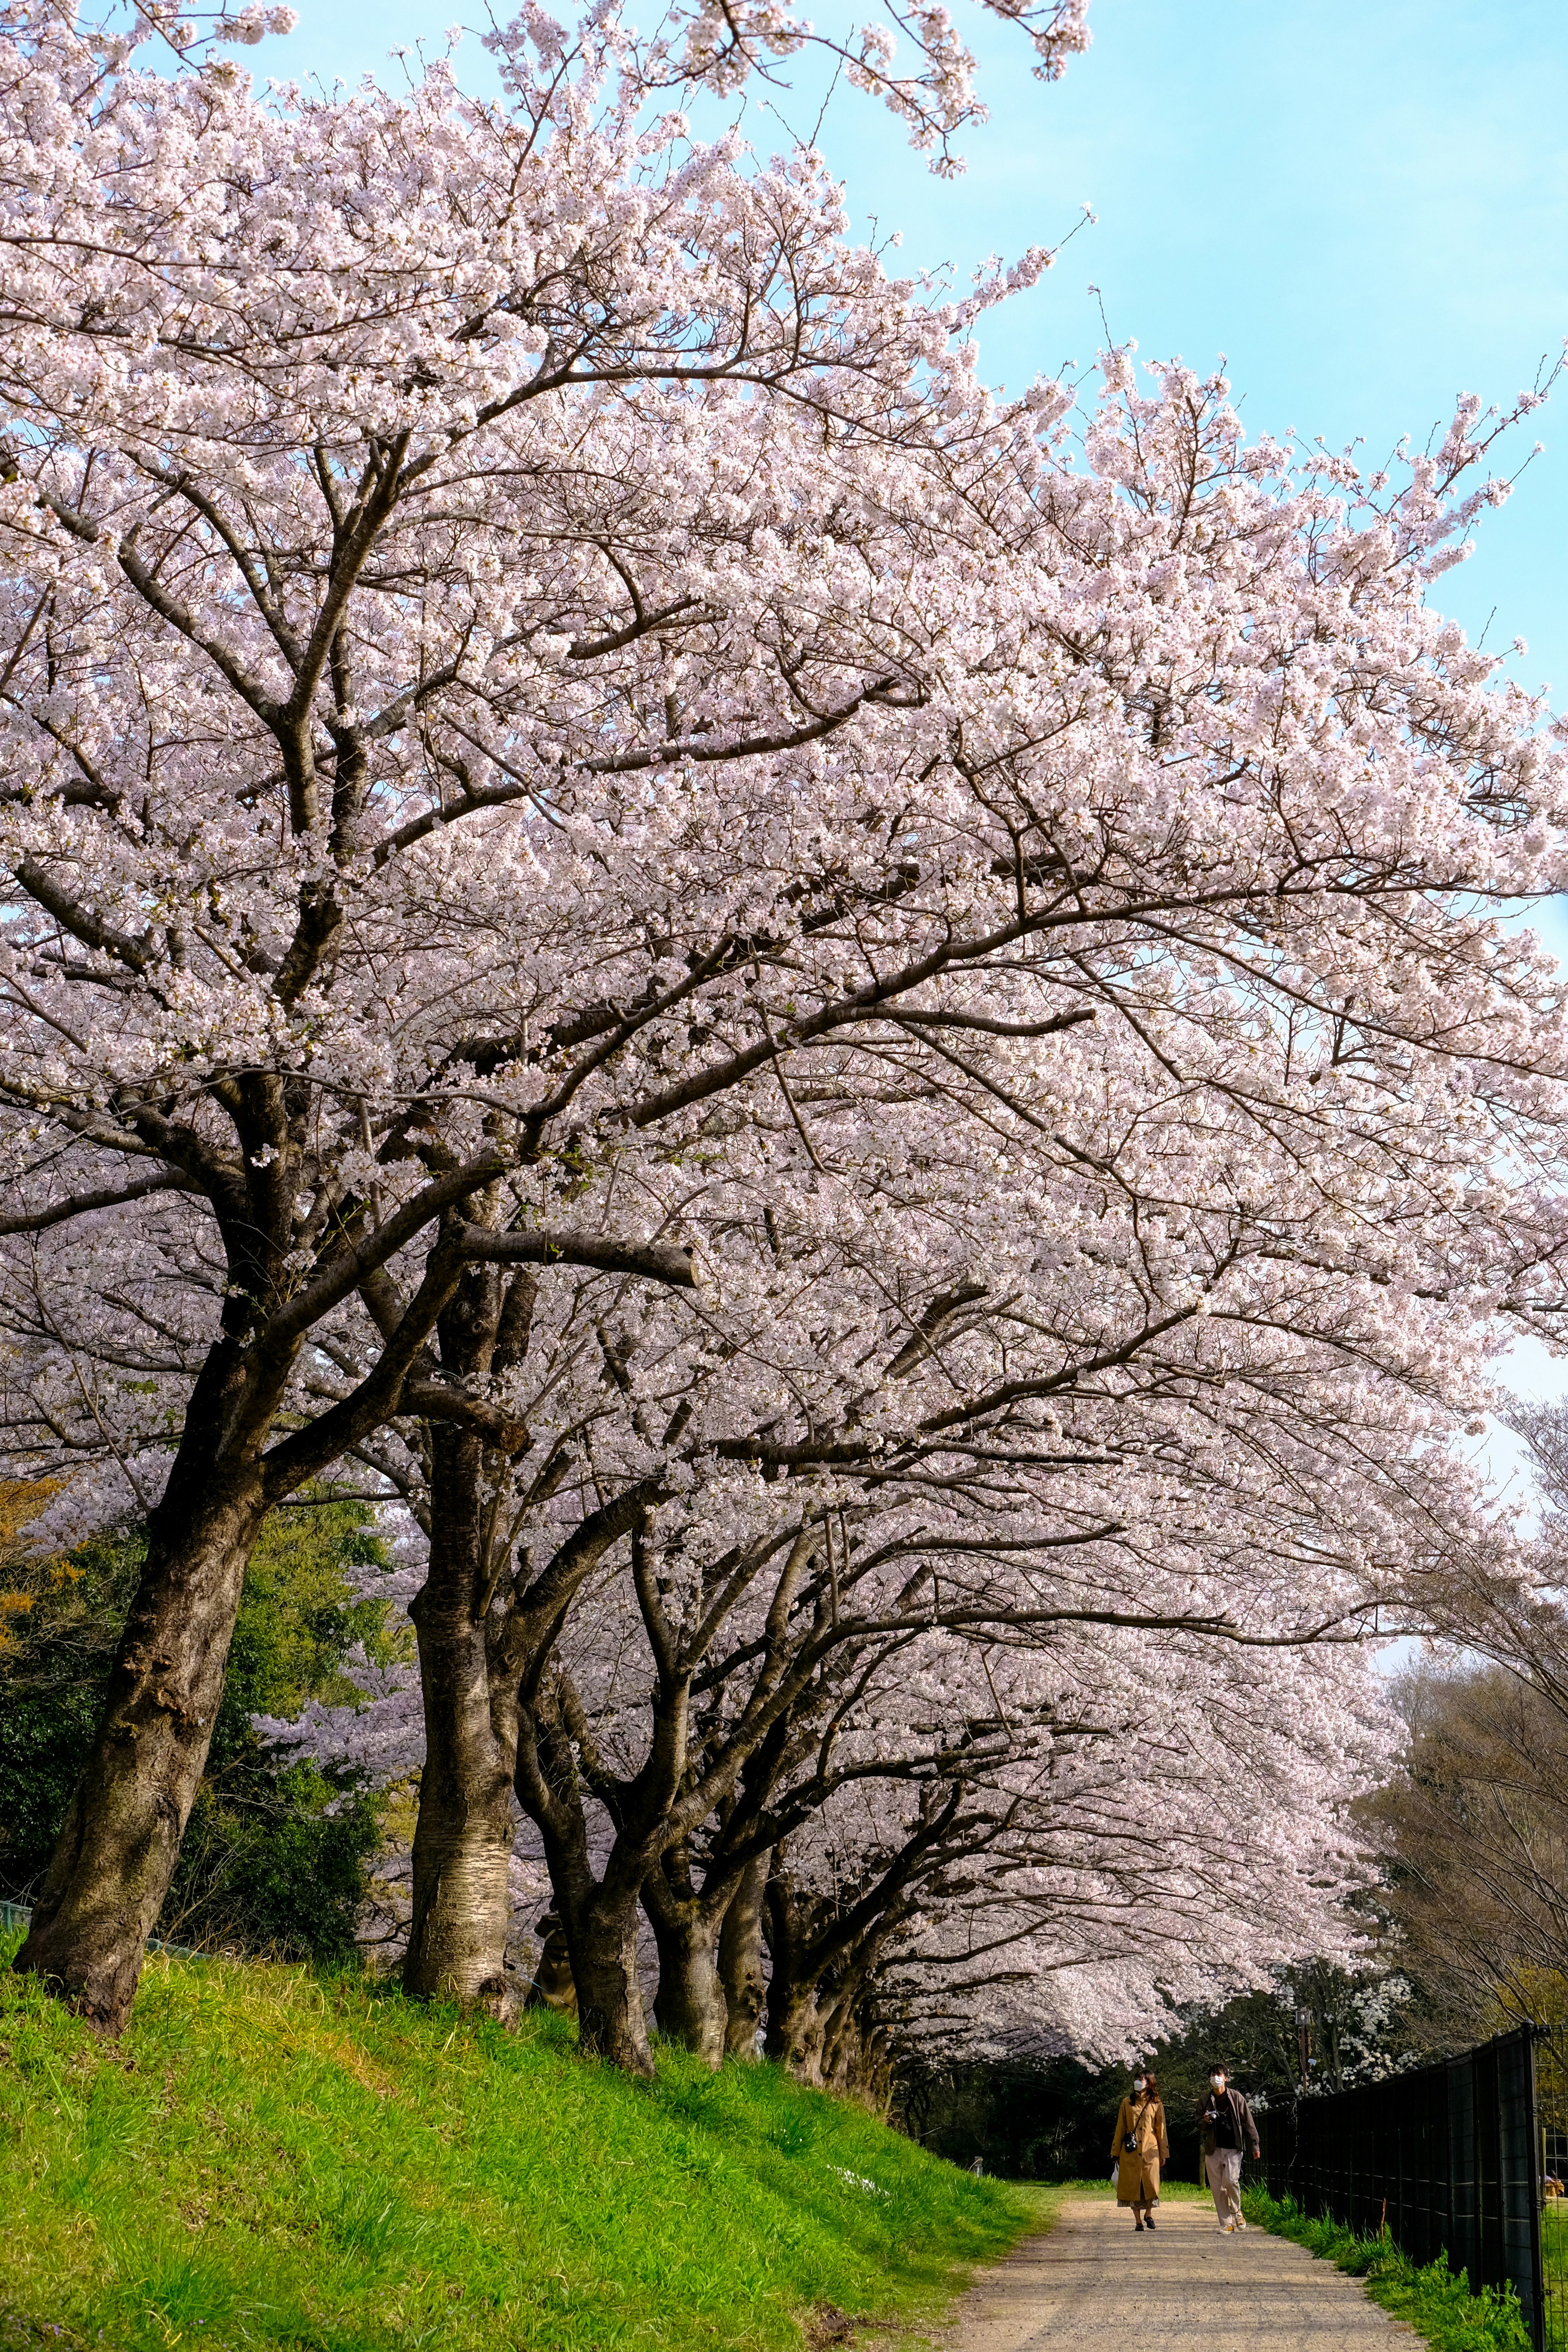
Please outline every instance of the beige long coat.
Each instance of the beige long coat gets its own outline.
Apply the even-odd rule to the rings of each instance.
[[[1170,2158],[1163,2102],[1146,2095],[1139,2100],[1124,2096],[1119,2114],[1110,2154],[1117,2166],[1117,2194],[1119,2206],[1146,2206],[1159,2200],[1160,2166]],[[1137,2141],[1134,2150],[1127,2151],[1121,2143],[1130,2134]]]

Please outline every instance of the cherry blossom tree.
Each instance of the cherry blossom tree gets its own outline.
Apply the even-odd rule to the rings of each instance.
[[[668,1906],[695,1878],[700,1904],[731,1879],[738,1849],[761,1854],[751,1901],[723,1905],[725,1934],[755,1921],[752,1981],[725,1954],[731,2053],[750,2057],[765,2005],[769,2050],[805,2077],[866,2092],[884,2088],[888,2053],[930,2042],[982,2051],[1070,2046],[1113,2055],[1166,2001],[1225,1996],[1276,1963],[1348,1944],[1344,1894],[1363,1866],[1346,1829],[1345,1804],[1385,1770],[1396,1727],[1363,1644],[1266,1645],[1080,1624],[978,1641],[933,1631],[846,1646],[829,1705],[804,1721],[793,1755],[765,1754],[731,1806],[658,1857],[642,1890],[657,1943],[658,2025],[715,2060],[711,1998]],[[598,1593],[575,1705],[588,1811],[580,1817],[581,1852],[600,1889],[610,1889],[628,1845],[646,1832],[636,1760],[658,1741],[616,1677],[590,1687],[593,1663],[622,1649],[616,1591]],[[299,1727],[269,1726],[291,1748],[399,1775],[418,1760],[419,1715],[393,1696],[362,1714],[321,1708]],[[552,1998],[572,1982],[570,1939],[556,1929]],[[572,1904],[572,1856],[551,1874]],[[710,1759],[697,1705],[692,1752]]]
[[[23,1352],[8,1410],[19,1457],[143,1481],[153,1539],[100,1739],[21,1958],[110,2025],[122,2017],[196,1780],[248,1548],[270,1503],[346,1456],[426,1514],[431,1571],[416,1609],[428,1726],[414,1988],[474,1995],[493,1978],[517,1763],[542,1816],[615,1699],[584,1612],[607,1587],[674,1697],[628,1777],[657,1797],[606,1888],[591,1868],[575,1908],[607,1948],[688,1831],[700,1832],[841,1646],[847,1576],[871,1640],[1096,1622],[1245,1644],[1325,1639],[1418,1601],[1470,1502],[1445,1441],[1484,1398],[1489,1353],[1561,1310],[1562,989],[1498,909],[1561,880],[1562,745],[1426,598],[1493,489],[1464,489],[1493,429],[1466,403],[1440,452],[1387,480],[1243,436],[1222,384],[1108,356],[1100,394],[1049,383],[1000,409],[975,384],[969,329],[1042,255],[957,300],[888,276],[845,236],[838,197],[809,154],[765,165],[644,116],[658,76],[744,66],[742,35],[637,52],[606,18],[571,45],[541,17],[502,37],[510,108],[475,106],[439,72],[406,97],[260,104],[222,58],[158,76],[39,6],[13,12],[0,80],[6,325],[5,999],[7,1316]],[[681,1787],[694,1683],[767,1620],[788,1564],[786,1705],[712,1728],[713,1777]],[[563,1661],[597,1694],[574,1718]]]
[[[468,1997],[502,1994],[510,1775],[543,1836],[588,2042],[646,2067],[635,1940],[639,1891],[659,1948],[658,2022],[710,2056],[747,2031],[741,1989],[759,1985],[756,1914],[749,1945],[728,1915],[747,1874],[842,1790],[885,1780],[967,1792],[982,1767],[1029,1760],[1034,1732],[1060,1728],[1039,1684],[1014,1698],[1001,1751],[973,1733],[998,1708],[993,1670],[975,1685],[973,1644],[994,1636],[1056,1675],[1063,1637],[1138,1628],[1176,1659],[1191,1638],[1249,1651],[1355,1638],[1380,1602],[1401,1610],[1440,1559],[1426,1428],[1396,1381],[1344,1370],[1342,1319],[1307,1374],[1277,1360],[1274,1301],[1236,1320],[1264,1342],[1257,1357],[1232,1347],[1220,1402],[1187,1339],[1147,1332],[1147,1301],[1134,1290],[1115,1363],[1071,1361],[1084,1267],[1043,1260],[1043,1226],[1023,1226],[1004,1194],[985,1241],[995,1282],[942,1280],[915,1319],[896,1307],[896,1285],[915,1255],[931,1280],[960,1192],[944,1182],[940,1234],[905,1203],[896,1263],[881,1263],[876,1227],[802,1158],[795,1179],[778,1167],[748,1265],[741,1197],[710,1181],[687,1214],[705,1263],[725,1262],[722,1298],[653,1302],[585,1276],[536,1287],[494,1414],[509,1423],[461,1521],[476,1531],[463,1601],[485,1640],[485,1679],[465,1689],[458,1717],[427,1670],[425,1825],[437,1861],[416,1879],[409,1979],[421,1990],[433,1943]],[[403,1428],[359,1450],[437,1534],[434,1435]],[[908,1683],[935,1637],[945,1645],[921,1673],[921,1738],[888,1747],[859,1720],[889,1676]],[[795,1972],[807,2017],[843,1928],[825,1911],[826,1943]],[[484,1784],[438,1761],[455,1719],[480,1750]],[[1277,1696],[1260,1686],[1235,1702],[1237,1722],[1280,1717]],[[1019,1378],[1039,1332],[1050,1333],[1051,1370]],[[895,1928],[887,1885],[866,1916],[884,1942]],[[1005,1349],[1019,1392],[1000,1398],[986,1378]],[[1100,1736],[1125,1740],[1138,1702],[1133,1692]],[[1303,1758],[1301,1774],[1342,1790],[1343,1774]],[[779,2046],[809,2045],[775,2018]]]
[[[959,1391],[927,1420],[900,1418],[907,1363],[885,1396],[882,1425],[868,1430],[866,1399],[853,1399],[854,1433],[833,1426],[819,1400],[802,1409],[795,1431],[725,1423],[714,1456],[752,1462],[778,1475],[871,1468],[884,1496],[903,1441],[943,1469],[942,1442],[1015,1436],[1035,1446],[1062,1434],[1037,1416],[1047,1401],[1070,1398],[1081,1409],[1114,1402],[1124,1421],[1112,1445],[1100,1426],[1073,1438],[1114,1465],[1121,1494],[1104,1499],[1102,1526],[1136,1528],[1122,1578],[1136,1586],[1152,1573],[1138,1547],[1162,1520],[1156,1499],[1128,1486],[1163,1449],[1223,1468],[1254,1517],[1226,1529],[1212,1517],[1186,1555],[1208,1577],[1225,1564],[1255,1573],[1261,1523],[1269,1523],[1266,1552],[1281,1565],[1281,1585],[1294,1594],[1368,1610],[1377,1597],[1408,1608],[1435,1587],[1452,1536],[1446,1514],[1463,1518],[1464,1475],[1430,1453],[1444,1414],[1468,1410],[1481,1392],[1486,1352],[1515,1317],[1550,1318],[1558,1305],[1559,1213],[1548,1191],[1498,1191],[1500,1159],[1510,1133],[1547,1133],[1560,1114],[1552,1033],[1555,991],[1542,966],[1484,923],[1436,866],[1419,885],[1405,858],[1411,842],[1397,825],[1387,835],[1384,766],[1409,760],[1429,781],[1433,744],[1456,745],[1459,729],[1415,700],[1376,757],[1376,835],[1328,894],[1355,900],[1353,923],[1342,905],[1320,930],[1319,882],[1303,832],[1310,815],[1336,836],[1343,815],[1319,806],[1334,752],[1361,766],[1367,754],[1364,709],[1347,682],[1365,660],[1364,610],[1352,599],[1357,638],[1345,646],[1345,712],[1360,711],[1347,738],[1338,717],[1302,739],[1302,806],[1283,805],[1274,778],[1263,832],[1247,852],[1240,929],[1233,933],[1194,889],[1191,845],[1183,832],[1163,887],[1183,901],[1181,915],[1150,904],[1131,920],[1116,878],[1131,850],[1120,841],[1100,871],[1114,925],[1064,889],[1039,927],[1059,937],[1033,950],[1028,984],[991,975],[985,1010],[917,1003],[885,1014],[881,996],[866,1022],[885,1021],[880,1057],[900,1092],[892,1101],[865,1087],[859,1066],[829,1060],[823,1036],[842,1055],[842,1023],[816,1024],[799,1016],[800,948],[783,965],[784,989],[772,1016],[811,1075],[770,1091],[760,1135],[772,1118],[779,1141],[766,1146],[766,1186],[777,1191],[787,1154],[806,1183],[806,1203],[790,1207],[809,1226],[823,1215],[817,1187],[837,1222],[866,1208],[851,1170],[874,1167],[877,1196],[915,1213],[917,1192],[939,1200],[949,1233],[965,1221],[963,1244],[945,1260],[926,1242],[918,1254],[929,1279],[904,1327],[914,1331],[933,1312],[931,1378]],[[1142,472],[1165,433],[1184,455],[1168,478],[1172,489],[1212,466],[1230,501],[1246,482],[1249,559],[1267,537],[1269,564],[1301,562],[1297,586],[1317,580],[1328,521],[1344,522],[1346,478],[1312,483],[1289,501],[1265,478],[1275,457],[1246,456],[1215,394],[1178,375],[1163,403],[1115,397],[1089,437],[1100,455],[1096,479],[1076,483],[1062,465],[1030,501],[1026,529],[1033,532],[1045,508],[1058,531],[1066,509],[1079,525],[1088,510],[1142,533],[1157,495]],[[1411,575],[1418,563],[1440,564],[1454,529],[1472,509],[1446,508],[1434,470],[1419,468],[1389,519],[1374,508],[1331,563],[1378,582],[1376,595],[1429,690],[1438,645],[1468,677],[1465,726],[1474,725],[1473,688],[1484,677],[1452,635],[1424,615]],[[1485,1023],[1499,1022],[1495,1044],[1476,1054],[1437,1023],[1430,960],[1436,951],[1455,981],[1496,961],[1509,977],[1499,992],[1487,985]],[[1201,738],[1213,731],[1236,762],[1237,710],[1212,718],[1227,692],[1241,695],[1249,712],[1276,707],[1276,688],[1260,694],[1257,674],[1268,635],[1247,627],[1235,683],[1222,690],[1205,667],[1194,719]],[[1491,772],[1462,824],[1477,824],[1471,850],[1521,852],[1521,883],[1542,872],[1552,836],[1519,826],[1517,811],[1496,803]],[[1517,729],[1515,756],[1532,790],[1557,772],[1552,753],[1531,731],[1533,713],[1518,697],[1479,705],[1496,722]],[[856,1305],[848,1326],[865,1343],[878,1318],[876,1297],[897,1297],[911,1249],[907,1229],[897,1257]],[[910,1099],[942,1107],[956,1136],[949,1148],[924,1130],[916,1148],[889,1130]],[[1046,1009],[1061,1002],[1061,990],[1121,1013],[1122,1022],[1088,1033]],[[1344,957],[1357,940],[1362,978],[1375,982],[1380,1010],[1363,1025],[1356,990],[1340,991]],[[661,1497],[638,1481],[647,1472],[646,1432],[636,1475],[620,1489],[627,1517],[616,1540],[629,1539],[633,1515]],[[991,1347],[993,1384],[963,1389],[961,1339]],[[1205,854],[1217,872],[1225,861],[1234,811],[1224,799]],[[985,1039],[963,1060],[945,1043],[934,1050],[920,1031],[944,1028]],[[1068,1102],[1083,1121],[1067,1142],[1054,1125],[1048,1150],[1036,1144],[1046,1108],[1058,1122]],[[1280,694],[1301,656],[1301,645],[1291,632],[1277,642]],[[630,1383],[629,1360],[619,1343],[600,1342],[605,1368],[618,1364],[614,1384]],[[723,1129],[697,1130],[696,1149],[710,1149],[715,1131],[735,1153],[734,1108],[727,1107]],[[663,1391],[671,1412],[696,1386],[689,1368]],[[1323,969],[1281,961],[1286,933],[1298,924],[1291,952],[1310,953]],[[1006,869],[992,835],[985,871],[994,888]],[[1049,578],[1056,597],[1071,565],[1059,543]],[[1313,646],[1322,647],[1322,595],[1311,588]],[[1030,1362],[1031,1335],[1047,1335],[1048,1370]],[[772,1062],[773,1026],[763,1005],[768,1044],[752,1050],[755,1067]],[[1298,1619],[1298,1633],[1335,1622],[1333,1609]],[[1125,506],[1104,488],[1131,478],[1139,491]],[[1178,776],[1198,754],[1190,741],[1172,755]],[[732,1299],[742,1267],[731,1250],[724,1277]],[[684,1446],[694,1423],[683,1411],[671,1441]],[[572,1596],[563,1582],[550,1587],[552,1609],[565,1608]],[[1007,1606],[988,1591],[974,1606],[1000,1616]],[[900,1351],[889,1336],[880,1359],[889,1374]],[[1457,467],[1470,451],[1459,436],[1445,460]],[[618,1890],[621,1917],[630,1917],[630,1874]],[[603,1461],[595,1464],[595,1506],[606,1491]],[[732,1363],[753,1339],[727,1339]],[[1073,673],[1074,688],[1086,691],[1087,657]],[[1163,625],[1157,605],[1139,625],[1153,632]],[[1033,1045],[988,1042],[1031,1032]],[[1117,813],[1132,824],[1142,803],[1133,800]],[[1110,418],[1118,415],[1126,438],[1111,443]],[[975,1277],[979,1266],[1004,1269],[991,1284]],[[499,1586],[488,1576],[478,1587],[493,1601]],[[697,1077],[691,1100],[704,1101],[707,1077]],[[1444,989],[1442,1022],[1459,1000]],[[1048,967],[1056,991],[1033,985]],[[1405,1016],[1422,997],[1428,1008],[1413,1022]],[[1268,839],[1275,863],[1256,864]],[[1027,1307],[1009,1284],[1026,1285]],[[882,1129],[868,1155],[870,1123]],[[1435,1085],[1444,1117],[1432,1118]],[[777,1250],[775,1212],[767,1246]],[[763,1260],[753,1213],[753,1253]],[[1383,893],[1387,909],[1368,913]],[[738,1038],[734,1062],[748,1057]],[[1331,1559],[1345,1571],[1336,1586]],[[983,716],[994,725],[994,698]]]
[[[837,443],[863,438],[884,468],[890,403],[921,370],[938,406],[956,314],[911,302],[841,237],[837,196],[809,162],[744,171],[733,142],[693,150],[679,123],[637,128],[646,88],[587,40],[571,58],[542,18],[507,49],[512,111],[473,106],[439,72],[408,100],[263,105],[221,56],[173,77],[134,70],[132,37],[89,36],[47,5],[11,10],[0,67],[0,174],[16,225],[5,247],[7,873],[7,1143],[20,1236],[158,1198],[153,1245],[194,1266],[206,1325],[188,1344],[190,1383],[105,1727],[22,1956],[107,2024],[122,2018],[205,1754],[243,1568],[262,1514],[389,1412],[469,1264],[578,1262],[689,1284],[679,1247],[560,1223],[501,1232],[507,1172],[571,1145],[576,1096],[596,1069],[710,973],[672,967],[641,886],[654,841],[624,837],[648,779],[777,759],[920,688],[862,626],[867,582],[811,531],[841,504]],[[540,847],[561,827],[623,848],[610,888],[640,940],[635,1012],[570,998],[520,1043],[443,1032],[471,973],[453,831],[503,807],[530,813],[504,852],[479,828],[471,849],[498,893],[547,889]],[[311,1415],[295,1377],[310,1332],[362,1291],[385,1328],[358,1390]],[[786,511],[819,580],[807,638],[788,619]],[[432,1226],[438,1243],[399,1293],[388,1267]],[[510,1105],[485,1098],[498,1058],[514,1068]],[[457,919],[427,934],[430,891]],[[702,681],[679,676],[700,637]]]
[[[1355,1933],[1346,1898],[1368,1875],[1346,1807],[1377,1782],[1398,1742],[1385,1693],[1364,1654],[1340,1644],[1272,1653],[1124,1633],[1055,1646],[1047,1665],[1058,1727],[1030,1766],[1018,1755],[975,1784],[942,1829],[932,1801],[884,1811],[877,1836],[828,1812],[774,1864],[767,1907],[773,1954],[768,2047],[807,2073],[845,2088],[873,2089],[889,2052],[995,2056],[1068,2050],[1104,2061],[1128,2056],[1169,2007],[1224,2000],[1302,1954],[1350,1954]]]

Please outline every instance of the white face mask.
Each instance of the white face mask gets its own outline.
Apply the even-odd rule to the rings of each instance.
[[[1145,2087],[1144,2078],[1134,2078],[1132,2086],[1135,2094],[1142,2095]]]
[[[1226,2077],[1222,2074],[1217,2073],[1211,2074],[1211,2085],[1216,2092],[1224,2089]]]

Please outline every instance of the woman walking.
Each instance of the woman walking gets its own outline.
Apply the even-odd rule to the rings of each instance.
[[[1117,2166],[1116,2183],[1119,2206],[1131,2206],[1137,2231],[1155,2227],[1152,2207],[1159,2202],[1160,2167],[1170,2159],[1164,2114],[1153,2072],[1142,2069],[1134,2074],[1131,2096],[1123,2097],[1118,2117],[1111,2156]]]

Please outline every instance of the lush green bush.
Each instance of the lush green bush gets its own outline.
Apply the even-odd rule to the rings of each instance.
[[[273,1772],[262,1759],[253,1758],[205,1779],[190,1818],[173,1884],[158,1927],[161,1938],[181,1946],[243,1950],[340,1967],[355,1958],[355,1922],[364,1898],[367,1864],[382,1842],[377,1803],[363,1790],[341,1790],[311,1766]]]
[[[135,1584],[142,1548],[139,1537],[104,1537],[83,1547],[68,1559],[37,1559],[14,1549],[0,1572],[0,1892],[23,1895],[45,1867],[71,1794],[89,1749],[113,1654]],[[42,1504],[53,1490],[42,1486],[33,1491]]]
[[[1387,2236],[1363,2237],[1331,2221],[1309,2219],[1291,2200],[1276,2200],[1259,2187],[1243,2192],[1243,2207],[1249,2220],[1334,2262],[1339,2268],[1363,2280],[1371,2298],[1409,2325],[1439,2352],[1531,2352],[1531,2339],[1513,2289],[1486,2288],[1471,2295],[1465,2272],[1453,2273],[1445,2254],[1428,2265],[1416,2266]]]
[[[774,2067],[730,2064],[715,2076],[684,2053],[660,2047],[658,2080],[643,2084],[578,2057],[573,2032],[548,2011],[530,2012],[517,2032],[413,2003],[361,1975],[324,1978],[275,1965],[152,1955],[123,2042],[107,2046],[28,1980],[0,1972],[0,2179],[5,2179],[5,2260],[0,2266],[0,2344],[100,2342],[122,2352],[165,2352],[168,2346],[289,2347],[289,2352],[773,2352],[837,2337],[843,2315],[911,2316],[933,2310],[958,2283],[954,2266],[993,2258],[1045,2210],[1039,2193],[970,2176],[924,2152],[857,2107],[798,2087]]]
[[[384,1557],[362,1505],[321,1496],[274,1515],[249,1568],[209,1759],[159,1930],[166,1939],[340,1963],[353,1956],[354,1920],[364,1893],[366,1862],[380,1840],[376,1807],[367,1795],[304,1766],[275,1770],[251,1730],[252,1715],[296,1716],[310,1698],[342,1703],[354,1696],[342,1664],[356,1643],[383,1664],[395,1653],[385,1602],[357,1596],[349,1571]],[[30,1556],[14,1539],[0,1585],[0,1893],[25,1898],[41,1876],[93,1737],[111,1663],[145,1551],[144,1532],[134,1524],[85,1544],[65,1559]]]

